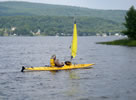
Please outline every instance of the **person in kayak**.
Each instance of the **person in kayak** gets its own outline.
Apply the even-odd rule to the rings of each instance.
[[[64,66],[64,63],[62,61],[61,64],[57,58],[56,60],[56,55],[53,55],[50,60],[50,64],[53,68],[53,66],[60,67]]]

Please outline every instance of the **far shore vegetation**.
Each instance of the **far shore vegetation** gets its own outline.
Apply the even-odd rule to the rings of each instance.
[[[113,35],[117,33],[118,33],[125,28],[122,24],[124,21],[124,15],[126,14],[126,10],[100,10],[84,8],[80,7],[66,6],[57,5],[45,4],[23,2],[9,1],[11,2],[6,1],[8,2],[0,2],[0,36],[72,36],[73,30],[73,18],[74,16],[77,22],[78,34],[80,36],[93,36],[97,34],[109,34],[109,33]]]
[[[106,42],[99,42],[96,44],[103,44],[112,45],[116,45],[129,46],[136,46],[136,40],[132,40],[127,38],[123,39],[117,40]]]
[[[125,25],[126,30],[123,30],[122,32],[125,36],[126,34],[128,38],[124,39],[117,40],[106,42],[100,42],[96,44],[103,44],[112,45],[116,45],[131,46],[136,46],[136,10],[133,5],[128,11],[127,14],[126,12],[124,27]]]

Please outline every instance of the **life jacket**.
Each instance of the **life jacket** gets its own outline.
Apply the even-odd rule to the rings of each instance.
[[[54,59],[50,59],[50,64],[51,66],[55,66],[55,64]]]

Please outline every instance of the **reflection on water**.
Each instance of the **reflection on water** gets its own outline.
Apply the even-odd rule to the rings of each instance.
[[[50,71],[52,75],[55,75],[59,72],[61,71]]]
[[[66,95],[70,97],[76,98],[78,94],[79,95],[81,91],[80,89],[80,86],[78,82],[78,81],[73,82],[70,80],[76,80],[80,79],[80,78],[75,71],[73,71],[69,70],[68,73],[69,75],[70,85],[68,89],[67,91],[66,89]]]
[[[58,59],[61,61],[65,61],[70,59],[70,53],[69,46],[71,42],[72,37],[57,37],[59,38],[53,37],[0,37],[1,42],[0,43],[0,100],[38,100],[36,99],[43,100],[47,99],[52,100],[106,100],[104,99],[113,100],[135,100],[136,98],[135,93],[136,95],[136,66],[135,68],[136,62],[136,47],[132,47],[116,46],[107,45],[95,44],[95,42],[107,41],[116,39],[120,39],[117,37],[78,37],[78,52],[76,57],[73,62],[78,63],[96,63],[92,69],[82,69],[62,71],[47,71],[27,72],[21,73],[20,71],[22,66],[40,66],[49,65],[50,57],[52,54],[56,54]]]
[[[76,71],[71,71],[70,69],[69,74],[69,78],[72,79],[80,79],[80,77],[74,72]]]

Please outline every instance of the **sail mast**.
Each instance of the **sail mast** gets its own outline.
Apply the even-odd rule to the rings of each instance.
[[[74,58],[75,58],[77,51],[77,31],[76,20],[74,20],[73,34],[73,38],[71,46],[71,59]]]

